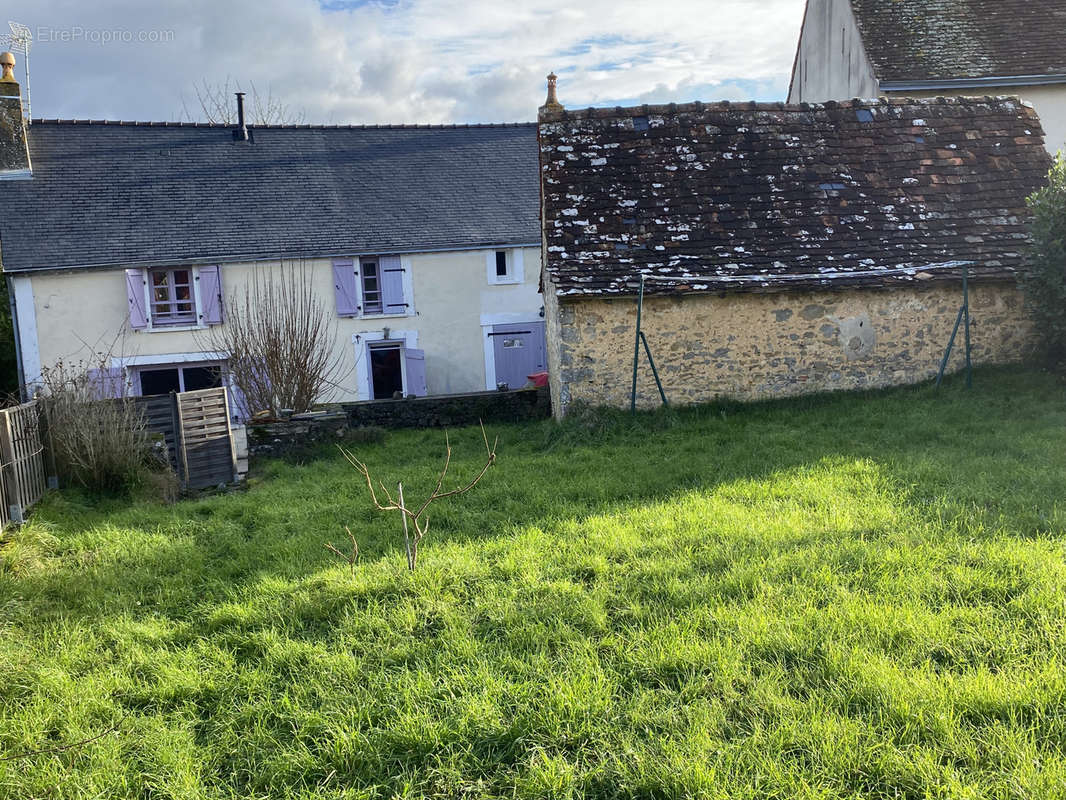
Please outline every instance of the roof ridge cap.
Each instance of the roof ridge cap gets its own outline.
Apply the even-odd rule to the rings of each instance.
[[[404,129],[419,130],[486,129],[534,127],[537,123],[530,121],[520,122],[478,123],[395,123],[373,124],[313,124],[309,123],[289,124],[248,125],[249,129],[266,130],[378,130]],[[182,121],[157,121],[123,120],[76,118],[33,118],[32,125],[79,125],[182,128],[231,129],[235,126],[230,123],[221,123]]]

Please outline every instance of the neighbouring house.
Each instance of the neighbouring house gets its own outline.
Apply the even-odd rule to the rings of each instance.
[[[1066,0],[829,0],[808,0],[792,74],[788,103],[879,97],[935,97],[939,95],[1017,95],[1034,105],[1043,121],[1047,149],[1053,153],[1066,145]]]
[[[639,281],[646,279],[643,325],[671,402],[694,403],[721,397],[755,399],[827,390],[868,388],[919,381],[935,374],[962,302],[961,271],[969,271],[974,357],[978,363],[1011,362],[1029,353],[1032,333],[1015,280],[1027,260],[1027,195],[1044,181],[1050,163],[1037,114],[1016,99],[962,100],[881,100],[810,105],[702,103],[567,111],[551,102],[541,110],[539,129],[543,206],[543,290],[548,323],[548,356],[553,406],[559,416],[574,402],[618,406],[629,404]],[[643,353],[637,390],[640,405],[660,402]]]
[[[525,385],[527,375],[545,369],[543,310],[538,288],[540,267],[536,124],[425,126],[233,126],[209,124],[39,120],[24,128],[17,84],[9,77],[0,88],[0,231],[3,267],[14,302],[22,382],[32,388],[45,366],[83,355],[86,347],[113,346],[106,384],[144,395],[212,386],[227,381],[226,353],[204,350],[204,332],[225,323],[229,299],[243,297],[253,275],[270,278],[283,262],[303,264],[336,322],[340,385],[326,400],[349,401],[410,395],[459,393]]]

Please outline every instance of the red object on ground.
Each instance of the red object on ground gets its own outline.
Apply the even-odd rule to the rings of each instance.
[[[540,372],[528,375],[527,379],[533,383],[534,387],[543,387],[548,385],[548,373],[546,372]]]

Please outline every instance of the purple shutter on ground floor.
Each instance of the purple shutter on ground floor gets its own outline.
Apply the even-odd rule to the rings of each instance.
[[[137,269],[127,269],[125,271],[129,308],[129,322],[132,329],[143,329],[147,327],[147,315],[145,305],[145,274],[143,270]]]
[[[404,294],[404,273],[399,256],[382,256],[379,261],[379,268],[381,272],[381,281],[383,310],[383,314],[406,314],[408,306]]]
[[[356,279],[354,261],[350,259],[335,259],[333,263],[333,274],[335,286],[336,308],[338,316],[354,316],[358,314]]]
[[[88,369],[88,379],[91,395],[97,399],[105,399],[120,398],[127,395],[127,388],[123,368]]]
[[[425,354],[423,350],[404,347],[403,352],[405,361],[406,383],[406,395],[424,396],[428,395],[426,382],[425,361]]]
[[[220,269],[218,266],[200,267],[199,274],[200,300],[202,307],[199,317],[202,324],[211,325],[221,324],[223,317],[223,305]]]

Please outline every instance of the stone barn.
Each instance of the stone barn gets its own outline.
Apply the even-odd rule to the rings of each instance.
[[[718,103],[565,111],[550,93],[539,119],[544,262],[543,280],[552,404],[560,417],[573,402],[615,406],[629,405],[639,280],[646,279],[643,326],[671,402],[698,403],[721,397],[753,399],[911,383],[934,377],[962,303],[962,266],[968,269],[974,362],[983,364],[1018,361],[1032,351],[1032,331],[1016,281],[1028,248],[1026,196],[1045,180],[1049,162],[1038,117],[1030,107],[1012,98],[895,99],[802,105]],[[638,404],[649,406],[660,401],[643,353],[638,381]],[[962,347],[957,347],[950,369],[962,365]]]

